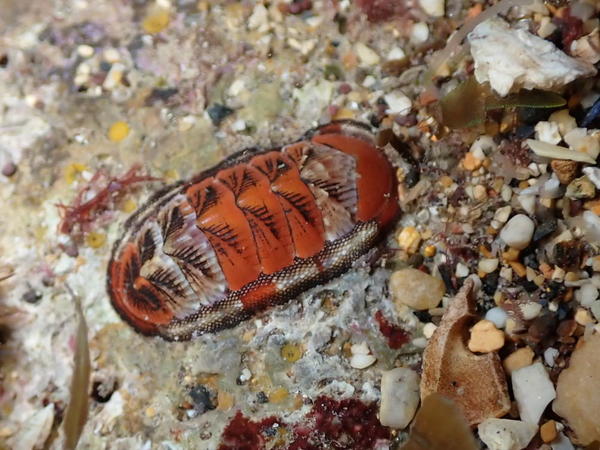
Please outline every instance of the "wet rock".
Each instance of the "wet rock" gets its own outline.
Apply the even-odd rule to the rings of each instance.
[[[214,126],[219,126],[222,121],[228,116],[235,112],[230,108],[218,103],[215,103],[206,110]]]
[[[584,339],[572,354],[569,367],[561,372],[556,387],[556,399],[553,405],[553,409],[557,414],[566,419],[569,425],[575,433],[577,444],[587,445],[596,440],[600,440],[600,422],[597,417],[600,410],[600,369],[600,334],[596,333]]]
[[[523,214],[517,214],[510,219],[502,229],[500,233],[500,238],[509,246],[519,250],[526,248],[530,243],[534,233],[535,227],[534,222],[527,216]]]
[[[394,272],[390,279],[390,290],[393,298],[397,305],[406,305],[417,310],[424,310],[434,308],[438,305],[445,293],[445,286],[442,280],[416,269],[408,268]]]
[[[479,438],[487,445],[490,450],[520,450],[526,447],[536,433],[538,428],[535,424],[528,423],[516,420],[498,419],[493,418],[483,421],[478,427]]]
[[[498,355],[494,353],[475,355],[467,349],[464,338],[468,324],[474,317],[474,300],[473,295],[474,283],[472,279],[467,279],[462,289],[451,302],[438,327],[429,341],[423,355],[423,368],[421,384],[421,399],[423,400],[433,393],[443,394],[456,402],[465,415],[469,424],[475,425],[491,417],[501,417],[510,410],[510,402],[505,375]],[[480,380],[487,380],[483,384]]]
[[[419,375],[414,371],[407,368],[397,368],[383,372],[381,384],[381,403],[379,415],[381,424],[389,427],[401,429],[405,428],[412,420],[419,404]]]
[[[546,407],[556,396],[554,387],[542,363],[538,362],[512,372],[511,377],[514,395],[516,400],[521,419],[526,422],[537,424]]]

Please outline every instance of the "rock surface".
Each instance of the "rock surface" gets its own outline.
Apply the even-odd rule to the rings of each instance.
[[[390,279],[390,290],[394,300],[398,304],[406,305],[414,309],[421,310],[431,309],[437,306],[441,300],[445,292],[445,286],[442,280],[416,269],[408,268],[394,272]]]
[[[556,388],[556,399],[553,405],[553,409],[557,414],[566,419],[575,433],[578,442],[583,445],[587,445],[596,440],[600,440],[600,420],[598,420],[598,411],[600,411],[600,359],[600,334],[596,333],[583,341],[572,354],[569,367],[560,374]]]

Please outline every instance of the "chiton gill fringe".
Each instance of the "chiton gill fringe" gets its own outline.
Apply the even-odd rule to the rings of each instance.
[[[123,234],[114,246],[108,268],[107,288],[112,304],[123,319],[139,332],[148,335],[159,335],[168,340],[186,340],[198,335],[234,326],[270,306],[290,300],[306,289],[329,280],[347,270],[358,257],[370,249],[399,214],[395,172],[383,151],[376,146],[375,139],[368,126],[350,121],[338,121],[311,130],[299,141],[270,150],[243,150],[187,181],[179,182],[158,192],[126,222]]]

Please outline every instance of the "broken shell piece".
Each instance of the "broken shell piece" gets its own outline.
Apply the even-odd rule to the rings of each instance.
[[[548,403],[552,401],[556,396],[554,387],[542,363],[538,362],[520,369],[513,371],[511,375],[512,385],[514,393],[521,419],[526,422],[537,424]]]
[[[402,429],[406,427],[413,418],[417,409],[419,402],[419,376],[415,371],[408,368],[396,368],[391,370],[383,372],[381,383],[381,401],[379,417],[382,425],[394,428]]]
[[[544,142],[531,139],[527,139],[526,141],[528,145],[534,153],[540,156],[549,158],[584,162],[586,163],[595,164],[595,159],[590,156],[589,154]]]
[[[351,349],[352,356],[350,361],[350,365],[354,368],[358,369],[362,369],[366,368],[370,366],[376,362],[376,358],[371,354],[366,342],[363,342],[359,344],[352,344]]]
[[[410,432],[408,441],[402,446],[400,450],[475,450],[479,448],[475,440],[467,422],[456,402],[437,393],[433,393],[424,400],[415,418]]]
[[[464,337],[474,316],[474,301],[472,293],[474,285],[472,279],[467,279],[463,287],[450,304],[440,323],[425,349],[423,357],[423,370],[421,384],[421,397],[422,401],[435,392],[448,396],[461,408],[471,426],[476,425],[491,417],[501,417],[510,410],[510,401],[507,388],[507,383],[500,359],[496,353],[489,353],[482,355],[475,355],[468,350],[465,344]],[[487,380],[483,384],[480,380]]]
[[[498,419],[492,418],[487,419],[478,426],[478,433],[481,440],[487,445],[490,450],[520,450],[526,447],[535,435],[538,429],[537,425],[516,420]]]

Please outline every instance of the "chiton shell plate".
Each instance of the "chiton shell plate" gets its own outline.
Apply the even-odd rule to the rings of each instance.
[[[139,332],[149,335],[159,335],[168,340],[186,340],[198,335],[234,326],[270,306],[290,300],[306,289],[329,280],[347,270],[357,258],[370,249],[399,213],[394,169],[382,150],[378,148],[369,127],[355,122],[343,121],[328,124],[310,131],[299,141],[274,149],[263,150],[249,149],[234,154],[216,166],[186,181],[179,182],[160,191],[127,220],[122,237],[115,243],[108,267],[108,291],[112,304],[123,319]]]

